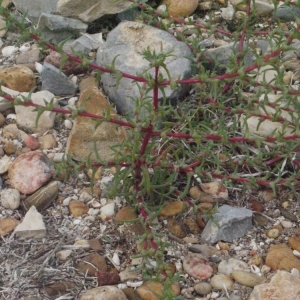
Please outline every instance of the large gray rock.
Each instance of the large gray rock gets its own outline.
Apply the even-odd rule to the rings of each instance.
[[[40,16],[43,13],[49,13],[56,12],[56,8],[58,0],[40,0],[36,1],[30,0],[14,0],[11,2],[13,2],[17,9],[23,13],[26,13],[28,18],[35,24],[37,24]]]
[[[192,63],[189,58],[192,54],[189,48],[185,43],[177,41],[173,36],[166,32],[144,24],[135,22],[127,21],[119,24],[114,30],[110,32],[104,45],[98,49],[97,56],[97,63],[100,65],[110,65],[115,59],[115,69],[134,75],[140,74],[144,77],[148,74],[154,75],[154,68],[149,68],[149,62],[145,59],[141,53],[148,48],[158,54],[172,51],[171,55],[165,61],[166,66],[173,80],[190,78],[192,75]],[[123,114],[127,114],[132,115],[135,105],[134,98],[140,98],[140,92],[136,83],[132,79],[122,78],[116,86],[116,78],[110,74],[106,73],[101,76],[104,89],[108,95],[110,100],[116,105],[117,111]],[[173,89],[168,85],[164,91],[166,96],[171,102],[175,102],[186,93],[188,86],[183,85]],[[161,68],[160,70],[166,80],[168,78],[166,72]],[[147,96],[151,99],[153,91],[150,91]],[[159,98],[162,99],[163,95],[159,90]]]
[[[123,11],[131,7],[133,3],[131,1],[123,0],[83,0],[85,1],[79,0],[58,0],[57,9],[60,14],[64,16],[78,18],[86,22],[91,22],[104,15],[109,14],[115,14]]]
[[[38,22],[37,28],[42,31],[44,38],[51,41],[58,43],[68,38],[75,38],[86,32],[88,25],[79,20],[71,18],[61,17],[63,16],[54,15],[47,13],[42,13]]]
[[[222,240],[230,242],[245,235],[247,231],[251,229],[252,225],[252,211],[244,208],[238,208],[232,207],[228,205],[224,205],[219,208],[217,213],[213,214],[212,219],[209,220],[204,229],[201,235],[201,241],[208,243],[215,243]]]

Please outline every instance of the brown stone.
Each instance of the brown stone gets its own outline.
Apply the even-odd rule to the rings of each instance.
[[[53,134],[47,134],[40,137],[38,137],[39,147],[39,149],[43,150],[48,149],[52,149],[56,147],[57,147],[57,142]]]
[[[95,129],[96,122],[89,117],[79,116],[74,120],[74,125],[69,136],[66,148],[66,153],[70,155],[74,159],[78,161],[86,161],[89,156],[92,162],[98,161],[97,157],[95,154],[95,143],[99,156],[101,160],[109,161],[113,159],[113,152],[111,148],[114,144],[121,143],[126,137],[126,133],[123,127],[107,122],[103,122]],[[110,116],[113,118],[117,118],[116,114],[101,91],[96,88],[92,88],[86,89],[81,93],[78,103],[78,108],[82,108],[85,107],[86,112],[102,116],[110,111]]]
[[[54,296],[62,294],[65,294],[74,284],[73,282],[67,281],[59,281],[46,286],[44,289],[49,296]]]
[[[198,0],[188,0],[190,1],[182,0],[165,0],[161,3],[168,6],[168,10],[169,14],[170,15],[174,17],[185,17],[189,16],[194,13],[195,10],[197,9],[199,2]]]
[[[95,87],[98,88],[98,82],[96,78],[92,76],[89,76],[81,80],[80,84],[79,85],[80,91],[82,91],[87,88],[91,88]]]
[[[78,271],[84,274],[86,274],[86,271],[89,276],[95,276],[97,271],[102,271],[107,272],[107,265],[104,257],[96,253],[93,253],[85,257],[78,263],[77,267],[76,267]]]
[[[27,211],[31,208],[30,207],[34,205],[38,211],[42,211],[52,204],[51,203],[56,199],[56,198],[58,194],[58,183],[57,181],[53,181],[44,187],[41,188],[34,193],[23,201],[23,206],[26,211]]]
[[[103,249],[103,247],[101,243],[98,239],[92,239],[88,241],[89,243],[90,248],[93,250],[98,251],[102,251]]]
[[[5,143],[4,150],[5,154],[10,155],[14,154],[16,152],[16,148],[13,142],[12,141],[8,141]]]
[[[184,207],[184,203],[181,201],[174,201],[165,205],[162,209],[160,213],[161,216],[172,217],[170,216],[175,216],[179,214],[183,211]]]
[[[16,58],[16,63],[19,64],[29,64],[37,62],[41,60],[41,53],[40,49],[36,48],[37,49],[30,49],[27,51],[21,52]]]
[[[254,211],[259,212],[263,212],[264,208],[262,203],[256,200],[252,200],[250,201],[251,203],[251,209]]]
[[[168,228],[172,234],[179,238],[184,238],[186,236],[186,232],[183,230],[179,221],[175,219],[170,219],[168,222]]]
[[[134,208],[130,206],[126,206],[124,207],[123,207],[116,213],[115,218],[114,218],[117,223],[123,224],[123,223],[137,219],[137,213],[136,213]]]
[[[0,220],[0,236],[4,236],[9,233],[13,231],[19,223],[15,218],[11,217],[7,217],[5,218]]]
[[[157,300],[161,299],[157,297],[162,296],[164,287],[163,288],[163,283],[159,282],[150,281],[146,281],[143,285],[137,288],[137,292],[141,299],[144,300]],[[180,293],[180,288],[178,283],[173,283],[170,289],[170,291],[174,296],[174,297],[179,295]]]
[[[300,237],[290,237],[288,240],[289,246],[294,250],[296,250],[300,252]]]
[[[300,272],[300,259],[299,259],[295,256],[290,248],[284,244],[277,244],[279,245],[275,245],[271,246],[267,254],[266,260],[265,264],[270,267],[274,270],[282,270],[291,271],[293,267],[294,268],[298,269]]]
[[[29,135],[24,141],[25,146],[31,149],[31,150],[35,150],[39,148],[40,145],[38,140],[35,136]]]
[[[3,86],[7,87],[13,90],[21,92],[30,92],[36,85],[34,73],[28,67],[22,66],[15,66],[13,67],[8,68],[1,70],[0,71],[0,80],[3,81]]]
[[[96,274],[98,282],[98,286],[114,285],[118,283],[120,281],[120,277],[117,273],[111,272],[107,272],[99,270],[99,271],[96,272]]]
[[[70,201],[69,206],[70,213],[75,217],[79,217],[83,215],[87,214],[89,209],[88,208],[84,203],[76,200],[72,200],[74,201]]]
[[[83,67],[79,64],[73,61],[68,60],[68,61],[65,62],[62,67],[62,72],[66,74],[67,75],[75,74],[79,74],[84,72],[88,69],[85,67]],[[61,54],[55,51],[51,51],[49,55],[44,59],[44,62],[47,62],[60,69],[61,65]]]

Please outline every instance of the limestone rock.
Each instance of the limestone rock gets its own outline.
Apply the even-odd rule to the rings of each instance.
[[[52,65],[48,63],[44,63],[43,68],[41,79],[42,83],[42,90],[46,90],[56,95],[72,95],[76,92],[77,88],[77,85],[57,68]]]
[[[40,117],[37,124],[36,123],[37,118],[38,114],[34,109],[33,107],[25,107],[21,105],[15,105],[15,109],[17,117],[17,123],[20,127],[25,129],[28,131],[37,133],[42,134],[49,130],[53,128],[56,114],[55,112],[48,111],[44,111]],[[54,107],[58,107],[58,101],[53,94],[48,91],[39,91],[31,94],[31,101],[36,104],[43,106],[45,106],[45,101],[49,103],[49,102],[53,100]]]
[[[51,178],[54,173],[54,170],[49,159],[44,153],[36,151],[32,151],[21,155],[15,159],[9,169],[8,173],[10,180],[10,184],[22,194],[31,194],[39,188]]]
[[[45,224],[44,224],[42,215],[36,210],[35,206],[32,206],[28,211],[25,216],[21,224],[18,225],[15,229],[15,234],[20,237],[35,238],[42,238],[46,236],[46,229]]]
[[[30,92],[36,85],[34,73],[28,67],[22,66],[13,66],[15,67],[6,68],[0,71],[0,80],[3,81],[3,86],[7,87],[13,90],[21,92]]]
[[[285,300],[298,299],[300,294],[300,280],[298,277],[294,276],[290,273],[285,271],[277,271],[277,273],[272,277],[270,282],[258,285],[255,286],[251,295],[250,296],[249,300],[265,300],[276,299]]]
[[[43,12],[49,12],[47,13],[56,12],[57,0],[42,0],[38,1],[26,0],[12,0],[13,3],[17,9],[18,10],[25,14],[26,12],[26,16],[35,24],[37,24],[40,16]]]
[[[16,63],[19,64],[25,64],[34,63],[40,61],[41,57],[41,53],[40,49],[36,48],[35,49],[31,49],[27,51],[21,52],[16,58]]]
[[[247,232],[252,226],[252,211],[244,208],[238,208],[232,207],[228,205],[224,205],[218,209],[218,213],[213,214],[212,219],[209,220],[204,229],[202,233],[201,238],[204,242],[211,243],[217,242],[221,240],[230,242],[237,238],[244,236]]]
[[[101,286],[103,287],[99,287],[91,289],[85,292],[80,296],[79,300],[127,300],[127,298],[123,292],[121,290],[114,286]]]
[[[88,25],[77,19],[63,17],[58,15],[55,15],[45,12],[41,14],[37,27],[41,31],[42,31],[44,36],[46,40],[49,40],[58,43],[68,38],[74,38],[79,37],[81,33],[85,33],[87,29]]]
[[[75,0],[58,0],[57,9],[60,14],[64,16],[78,18],[86,22],[91,22],[97,19],[106,14],[115,14],[123,11],[127,9],[132,5],[132,1],[121,0],[115,1],[117,0],[91,0],[87,1]]]
[[[166,67],[174,80],[180,79],[190,78],[193,72],[192,67],[192,62],[186,57],[191,57],[191,52],[189,48],[185,43],[177,41],[175,37],[164,31],[141,23],[128,21],[121,23],[109,33],[106,41],[103,46],[98,49],[97,54],[97,63],[100,65],[108,65],[115,61],[115,69],[134,75],[139,74],[150,74],[154,77],[154,67],[149,70],[149,62],[143,56],[141,52],[147,49],[154,51],[158,54],[162,52],[166,53],[172,50],[172,54],[165,61]],[[140,91],[137,85],[131,79],[123,78],[119,81],[118,85],[115,77],[110,74],[102,74],[101,79],[104,89],[107,93],[110,100],[116,105],[117,111],[123,114],[133,115],[135,104],[133,99],[140,98]],[[168,86],[164,90],[167,99],[172,103],[177,102],[187,91],[188,85],[182,85],[173,89]],[[162,76],[167,79],[168,77],[165,71],[161,69]],[[159,99],[163,99],[163,94],[159,91]],[[153,97],[152,91],[145,96]]]
[[[66,153],[70,155],[74,159],[80,161],[85,161],[91,153],[91,161],[96,161],[96,156],[94,152],[94,142],[96,143],[96,147],[101,160],[107,161],[112,160],[113,152],[110,147],[120,142],[126,138],[126,133],[123,127],[107,122],[103,122],[95,129],[96,122],[91,119],[90,117],[79,116],[74,120],[74,125],[69,136],[66,148]],[[81,93],[78,103],[78,107],[85,107],[86,111],[97,115],[102,115],[109,111],[112,118],[117,116],[102,93],[95,87],[94,88],[86,89]]]

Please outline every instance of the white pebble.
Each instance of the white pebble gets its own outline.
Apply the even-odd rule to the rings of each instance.
[[[29,43],[26,43],[22,45],[19,50],[22,52],[24,52],[30,50],[31,47]]]
[[[95,215],[99,214],[100,210],[101,209],[90,208],[88,212],[89,215],[95,216]]]
[[[117,253],[114,253],[112,259],[113,264],[117,266],[120,266],[120,259]]]
[[[286,228],[291,228],[292,226],[292,222],[285,220],[281,220],[280,222],[283,227]]]
[[[3,207],[8,209],[15,210],[20,206],[20,194],[18,190],[14,189],[6,189],[1,192],[1,202]]]
[[[293,254],[297,257],[300,258],[300,252],[296,250],[293,250]]]
[[[100,209],[101,213],[108,217],[113,216],[115,213],[115,204],[116,203],[113,202],[109,203],[104,206]]]
[[[81,219],[75,219],[73,222],[74,225],[79,225],[81,223]]]
[[[38,73],[41,74],[43,70],[43,65],[37,62],[35,62],[35,68]]]
[[[63,206],[68,206],[71,200],[71,197],[68,197],[64,199],[62,203]]]
[[[53,158],[53,162],[62,162],[65,156],[65,153],[55,153]]]
[[[15,120],[16,120],[16,114],[8,114],[6,117],[7,121],[8,119]]]
[[[71,120],[67,119],[64,121],[64,126],[68,129],[72,129],[73,125],[73,122]]]
[[[4,47],[2,50],[2,55],[6,57],[10,57],[13,54],[18,51],[19,48],[14,46],[6,46],[8,47]]]
[[[131,282],[133,281],[128,281],[126,282],[127,286],[135,288],[141,286],[143,283],[143,281]]]

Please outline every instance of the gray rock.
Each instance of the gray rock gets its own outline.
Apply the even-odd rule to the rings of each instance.
[[[60,14],[64,16],[77,18],[82,20],[85,22],[91,22],[99,18],[104,15],[109,14],[115,14],[126,10],[131,7],[133,3],[131,1],[123,0],[88,0],[90,1],[84,0],[85,1],[79,0],[58,0],[57,9]]]
[[[37,1],[27,0],[14,0],[12,1],[17,9],[23,13],[27,13],[27,17],[35,24],[37,24],[41,14],[44,13],[49,13],[56,12],[56,9],[58,0],[41,0]]]
[[[274,10],[273,16],[275,19],[279,19],[286,22],[293,21],[297,20],[296,19],[296,18],[300,18],[300,7],[299,7],[292,5],[290,6],[280,6],[275,12]]]
[[[115,59],[115,69],[134,75],[141,74],[145,77],[146,73],[154,76],[154,68],[149,69],[149,62],[145,59],[141,53],[149,47],[151,51],[155,50],[157,54],[162,52],[166,53],[172,51],[172,55],[167,58],[165,63],[168,70],[174,80],[179,78],[183,79],[192,77],[192,62],[188,59],[192,54],[188,46],[184,43],[177,41],[173,36],[166,32],[141,23],[127,21],[121,23],[112,31],[108,35],[107,40],[103,47],[98,49],[97,56],[97,63],[100,65],[110,65]],[[133,115],[133,111],[135,106],[134,98],[140,98],[140,92],[136,83],[130,79],[124,78],[120,80],[118,85],[116,85],[116,78],[110,74],[105,73],[101,77],[104,89],[108,95],[110,100],[116,105],[118,113]],[[172,90],[170,86],[167,86],[164,91],[166,96],[171,102],[175,102],[186,93],[188,86],[183,85]],[[165,71],[161,70],[164,78],[168,79]],[[159,99],[163,99],[163,94],[159,90]],[[147,95],[151,102],[152,90]]]
[[[211,220],[209,220],[204,229],[201,236],[202,241],[208,243],[213,243],[217,242],[221,240],[230,242],[245,235],[252,226],[252,211],[244,208],[238,208],[232,207],[228,205],[224,205],[218,209],[218,213],[214,214]]]
[[[42,31],[43,35],[46,40],[50,40],[56,43],[58,43],[68,38],[75,38],[86,32],[88,25],[79,20],[60,16],[47,13],[42,13],[38,22],[37,28]]]
[[[82,52],[86,54],[88,54],[91,50],[95,50],[97,49],[103,44],[102,33],[92,34],[88,34],[86,33],[82,35],[82,36],[75,40],[65,42],[64,47],[63,46],[64,51],[72,53],[71,52],[72,50],[78,52]]]
[[[238,44],[234,43],[229,43],[229,44],[215,48],[208,49],[205,53],[210,58],[215,62],[208,65],[215,65],[219,67],[225,67],[229,65],[230,56],[231,57],[236,57],[236,55],[234,49],[237,50],[238,48]],[[244,50],[248,47],[247,51],[248,50],[244,57],[244,61],[246,66],[249,66],[255,63],[255,56],[252,49],[246,45],[244,45]],[[264,40],[260,40],[256,43],[255,47],[260,49],[261,51],[261,55],[265,55],[269,50],[270,52],[270,44],[268,41]]]
[[[77,89],[78,88],[76,84],[57,68],[52,65],[48,63],[44,63],[41,77],[42,85],[42,90],[46,90],[51,92],[56,95],[74,95]]]

